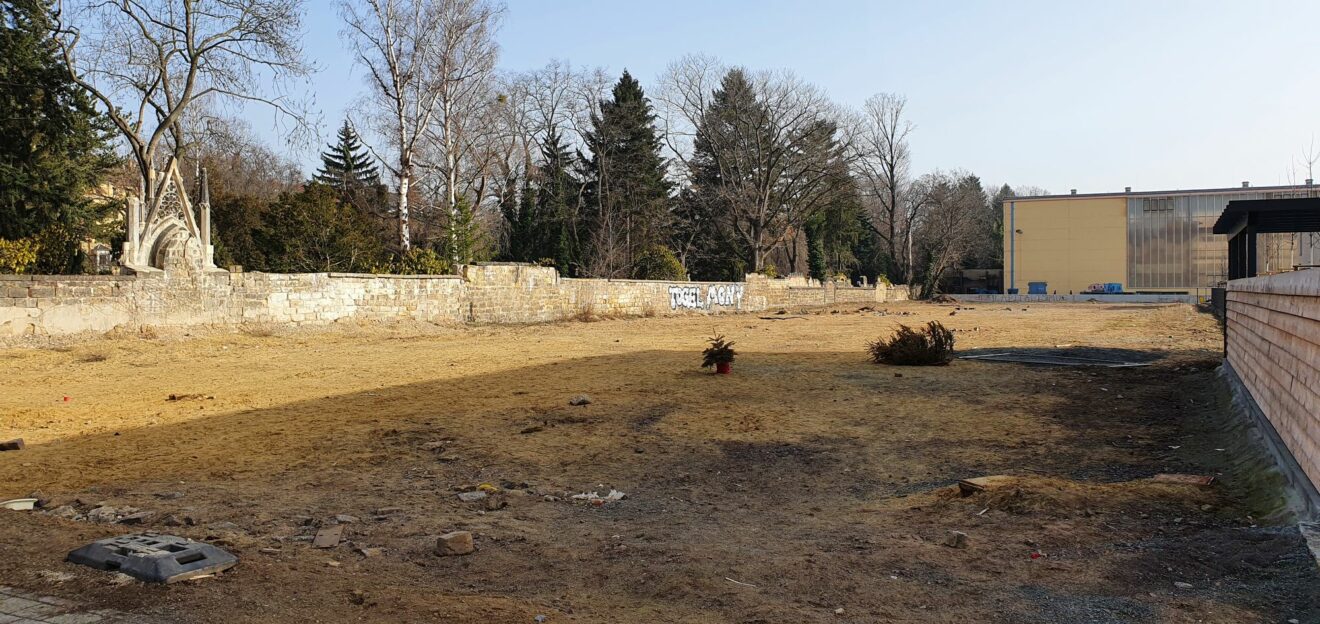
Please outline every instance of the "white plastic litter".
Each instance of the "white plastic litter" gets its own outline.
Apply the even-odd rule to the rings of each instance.
[[[597,501],[601,501],[610,502],[622,500],[626,497],[626,493],[612,489],[606,495],[602,496],[595,491],[587,493],[577,494],[570,497],[574,500],[580,500],[592,502]]]

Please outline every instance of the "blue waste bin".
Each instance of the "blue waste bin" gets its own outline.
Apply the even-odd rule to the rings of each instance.
[[[1028,294],[1035,295],[1043,295],[1048,294],[1047,286],[1047,282],[1028,282]]]

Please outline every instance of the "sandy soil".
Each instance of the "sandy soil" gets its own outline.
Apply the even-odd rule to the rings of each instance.
[[[48,509],[67,506],[80,515],[101,504],[156,512],[141,526],[99,524],[37,512],[0,512],[0,583],[181,622],[352,621],[395,622],[596,622],[1243,622],[1320,621],[1320,577],[1293,527],[1260,519],[1278,505],[1271,481],[1245,460],[1242,429],[1226,425],[1227,401],[1214,375],[1221,339],[1213,319],[1187,306],[902,304],[793,314],[639,319],[520,327],[343,327],[324,331],[222,333],[164,338],[107,338],[50,348],[0,349],[0,438],[25,437],[28,449],[0,454],[0,499],[39,492]],[[116,583],[111,575],[62,562],[66,552],[93,539],[145,528],[213,541],[241,557],[241,565],[218,577],[171,586]],[[1082,369],[959,360],[949,367],[899,368],[868,364],[864,343],[897,327],[933,319],[956,329],[959,350],[1042,349],[1153,359],[1151,367]],[[697,367],[704,339],[716,331],[734,339],[741,354],[730,376],[708,375]],[[459,529],[476,533],[477,553],[457,558],[432,555],[435,535]],[[1016,485],[963,498],[954,485],[962,477],[1015,474]],[[344,545],[312,549],[309,535],[341,514],[351,515]],[[486,482],[501,488],[502,506],[461,502],[455,493]],[[1210,488],[1148,482],[1160,471],[1217,475]],[[601,507],[572,501],[565,495],[615,488],[628,497]],[[942,545],[954,529],[969,535],[964,550]],[[584,407],[567,404],[581,392],[594,400]]]

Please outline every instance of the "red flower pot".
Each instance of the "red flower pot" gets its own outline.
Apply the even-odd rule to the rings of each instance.
[[[716,370],[717,374],[731,374],[731,362],[716,362]]]

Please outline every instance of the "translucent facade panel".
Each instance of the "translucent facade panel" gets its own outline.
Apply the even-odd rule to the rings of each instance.
[[[1209,288],[1227,280],[1227,236],[1212,234],[1213,225],[1230,201],[1310,196],[1315,190],[1195,194],[1132,197],[1127,200],[1128,228],[1128,289],[1186,289]],[[1295,264],[1302,246],[1296,234],[1267,234],[1258,236],[1258,266],[1261,273],[1289,270]]]

